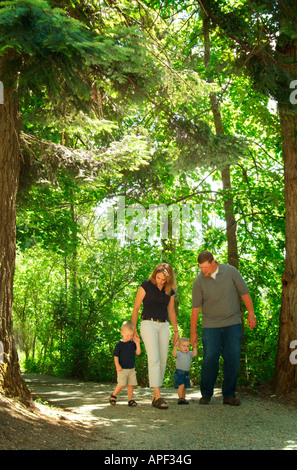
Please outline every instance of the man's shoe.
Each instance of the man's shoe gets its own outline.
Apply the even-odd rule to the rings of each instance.
[[[241,403],[239,399],[235,397],[227,397],[229,398],[224,398],[223,400],[223,404],[227,404],[233,406],[237,406],[241,404],[239,403]]]
[[[203,395],[200,399],[199,403],[202,404],[209,404],[210,400],[211,399],[207,397],[203,397]]]

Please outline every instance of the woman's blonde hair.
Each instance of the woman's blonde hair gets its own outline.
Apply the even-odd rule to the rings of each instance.
[[[157,265],[152,273],[149,277],[149,279],[152,283],[156,285],[156,276],[159,272],[160,273],[164,274],[166,277],[166,282],[164,287],[165,289],[165,294],[170,295],[172,290],[176,290],[176,285],[175,276],[172,267],[167,263],[162,263],[158,265]]]

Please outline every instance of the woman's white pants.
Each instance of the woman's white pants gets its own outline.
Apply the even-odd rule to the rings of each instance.
[[[169,322],[158,322],[147,320],[142,320],[140,327],[140,331],[142,339],[144,343],[148,359],[149,387],[161,387],[163,383],[168,354],[170,334]]]

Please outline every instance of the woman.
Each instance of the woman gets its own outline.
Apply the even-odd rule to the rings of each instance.
[[[146,349],[148,360],[149,384],[154,390],[152,405],[161,409],[167,409],[168,407],[165,401],[161,396],[160,389],[163,383],[169,346],[170,332],[168,317],[174,330],[173,343],[176,344],[178,340],[178,333],[176,316],[174,302],[176,284],[172,267],[168,263],[163,263],[158,265],[148,279],[142,283],[137,292],[132,317],[132,322],[136,327],[139,310],[143,302],[143,308],[141,316],[142,320],[140,327],[140,333]]]

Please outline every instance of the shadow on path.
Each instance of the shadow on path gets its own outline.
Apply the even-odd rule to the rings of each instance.
[[[245,394],[240,396],[242,404],[238,407],[223,405],[220,390],[217,390],[209,405],[199,405],[200,391],[194,388],[187,393],[189,405],[178,405],[176,389],[164,387],[163,394],[170,407],[166,410],[155,409],[151,404],[152,389],[137,387],[133,396],[138,403],[138,407],[127,407],[127,394],[125,389],[119,394],[116,406],[109,405],[109,397],[115,385],[80,381],[25,373],[23,376],[35,399],[39,397],[42,401],[73,414],[75,418],[101,428],[104,426],[104,432],[111,438],[103,443],[102,449],[117,450],[275,450],[283,449],[297,450],[297,430],[296,426],[297,408]]]

